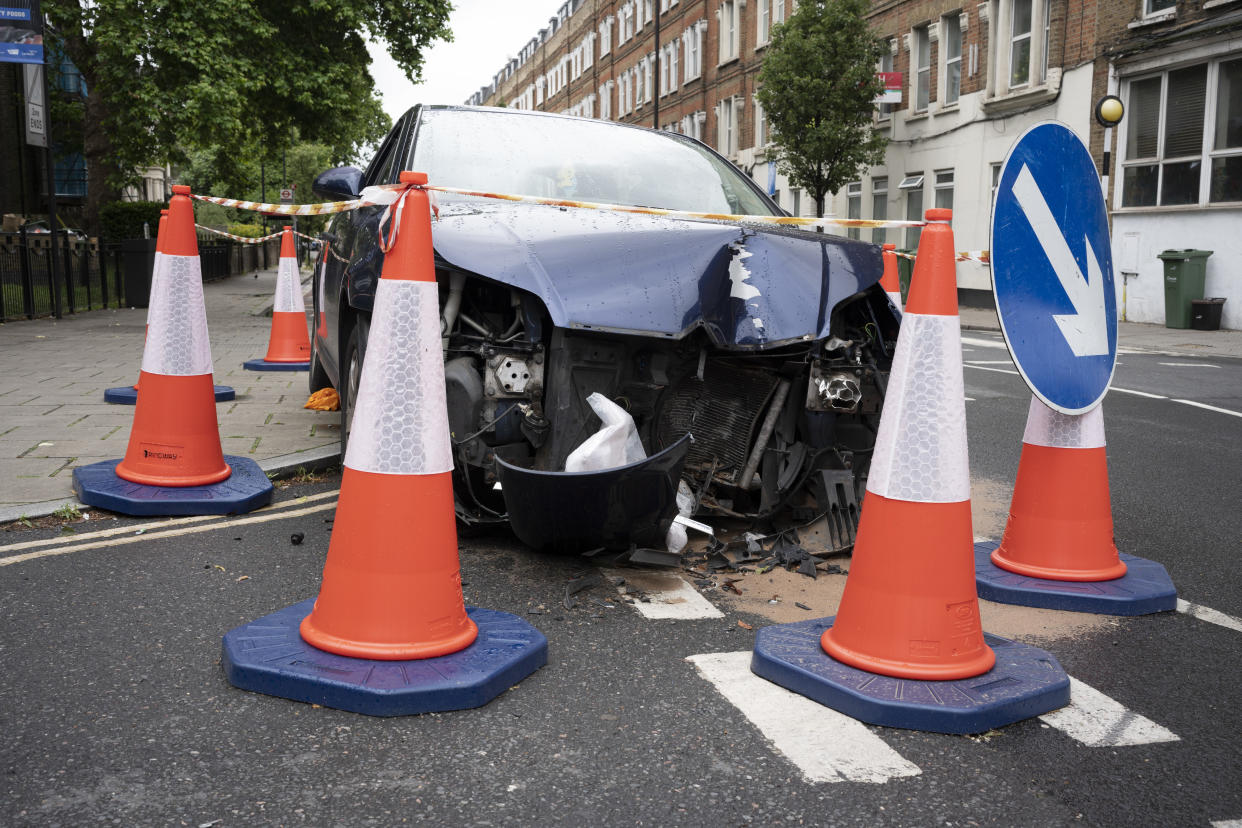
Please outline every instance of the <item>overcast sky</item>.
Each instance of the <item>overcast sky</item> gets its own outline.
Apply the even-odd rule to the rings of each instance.
[[[382,44],[372,43],[368,47],[372,58],[371,73],[381,94],[385,111],[395,120],[415,103],[442,104],[460,104],[481,87],[544,26],[565,0],[455,0],[449,23],[455,39],[450,43],[436,42],[424,57],[423,82],[416,87],[408,81],[390,57]]]

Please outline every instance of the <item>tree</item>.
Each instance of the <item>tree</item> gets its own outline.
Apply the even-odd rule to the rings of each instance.
[[[780,172],[813,196],[818,217],[824,215],[824,197],[858,176],[860,170],[883,159],[886,139],[872,129],[874,100],[884,88],[875,71],[883,46],[862,17],[868,8],[868,0],[803,0],[785,23],[775,26],[758,79],[760,86],[756,93],[769,123]]]
[[[420,78],[424,51],[435,39],[449,40],[450,0],[317,0],[313,3],[267,0],[44,0],[43,7],[66,53],[81,72],[87,87],[82,126],[83,144],[88,171],[87,225],[95,228],[100,204],[115,198],[141,167],[185,160],[193,149],[212,152],[220,181],[238,184],[245,176],[238,164],[257,150],[268,155],[290,145],[294,136],[329,146],[335,160],[350,160],[362,146],[377,142],[389,126],[369,75],[365,36],[381,40],[411,81]]]

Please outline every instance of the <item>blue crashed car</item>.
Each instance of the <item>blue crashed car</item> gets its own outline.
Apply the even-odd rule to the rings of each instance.
[[[879,247],[837,236],[751,221],[706,221],[438,194],[433,228],[450,424],[454,445],[456,511],[461,526],[507,523],[522,541],[536,547],[578,552],[596,548],[662,547],[682,479],[694,495],[696,515],[742,517],[767,525],[823,520],[825,545],[836,551],[851,547],[900,319],[878,284],[882,268]],[[700,142],[677,134],[600,121],[505,109],[421,106],[409,110],[393,128],[366,169],[334,168],[316,178],[316,193],[327,199],[355,198],[365,187],[396,182],[401,169],[428,173],[430,184],[477,191],[737,215],[780,216],[782,211],[737,168]],[[324,234],[316,271],[311,390],[333,385],[341,395],[343,443],[348,440],[374,296],[384,257],[376,240],[380,206],[337,215]],[[566,457],[601,425],[585,399],[599,391],[633,415],[647,458],[615,469],[564,472]]]

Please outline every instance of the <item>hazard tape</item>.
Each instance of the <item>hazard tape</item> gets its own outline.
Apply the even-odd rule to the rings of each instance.
[[[986,265],[990,265],[990,251],[984,250],[979,251],[958,251],[956,254],[956,261],[971,261]],[[899,251],[894,251],[895,255],[905,259],[912,260],[916,260],[916,254]]]
[[[201,225],[195,224],[195,228],[247,244],[256,244],[277,238],[282,234],[279,231],[259,238],[245,237],[221,231]]]
[[[449,194],[494,199],[514,202],[583,209],[610,211],[677,218],[748,223],[762,223],[783,226],[834,226],[870,229],[925,227],[927,221],[843,219],[831,217],[779,217],[767,215],[727,214],[676,210],[592,202],[486,192],[430,185],[424,185],[421,189]]]
[[[897,229],[927,226],[928,222],[911,220],[844,219],[832,217],[797,217],[699,212],[550,198],[472,190],[423,184],[420,188],[429,192],[540,205],[687,219],[803,227],[833,226],[854,229]],[[391,218],[392,206],[396,202],[398,215],[403,205],[402,192],[417,185],[396,184],[368,187],[357,200],[296,205],[264,203],[192,194],[192,198],[224,206],[278,215],[324,215],[350,211],[366,206],[386,206],[385,223]],[[957,253],[957,261],[970,261],[990,265],[990,251],[962,251]],[[381,239],[382,246],[390,246],[395,240],[395,233],[390,230],[386,239]],[[904,258],[913,259],[913,254],[897,253]],[[297,234],[312,241],[313,237]],[[433,203],[433,213],[439,214]]]

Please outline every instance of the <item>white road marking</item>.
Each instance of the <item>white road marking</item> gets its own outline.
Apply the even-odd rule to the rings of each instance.
[[[135,524],[78,534],[68,537],[63,536],[23,542],[0,547],[0,554],[18,550],[58,544],[64,545],[84,542],[97,538],[131,534],[141,530],[145,533],[161,531],[166,528],[215,520],[224,523],[221,515],[205,515],[164,520],[152,523]],[[251,514],[276,510],[338,496],[339,490],[332,491],[301,497],[295,500],[273,504],[254,510]],[[74,526],[83,525],[74,522]]]
[[[862,723],[755,675],[750,671],[751,651],[694,655],[687,658],[704,677],[757,728],[776,750],[797,767],[808,782],[855,782],[882,783],[894,778],[920,775],[921,769],[905,759]]]
[[[967,397],[964,398],[966,402],[972,401],[976,401],[976,399],[967,396]]]
[[[188,526],[163,532],[148,532],[144,534],[86,543],[41,550],[0,558],[0,567],[46,557],[57,556],[104,547],[116,547],[146,541],[206,532],[226,528],[267,522],[325,511],[336,508],[336,501],[300,509],[276,511],[227,521],[214,522],[209,524]]]
[[[1200,620],[1215,624],[1235,631],[1242,632],[1242,620],[1202,605],[1194,604],[1178,598],[1176,610]]]
[[[1066,707],[1039,717],[1044,722],[1086,745],[1092,747],[1127,746],[1180,741],[1180,737],[1165,728],[1134,712],[1097,690],[1071,676],[1071,703]]]
[[[1007,370],[968,363],[964,363],[965,367],[969,367],[978,370],[988,371],[1014,375],[1019,375],[1016,370]]]
[[[1173,398],[1173,401],[1195,407],[1229,415],[1237,417],[1242,417],[1242,412],[1226,409],[1190,400]]]
[[[961,336],[961,343],[966,344],[996,349],[1008,349],[1006,344],[1003,340],[993,340],[974,337]]]
[[[992,361],[988,360],[967,360],[966,363],[973,366],[986,365],[1011,365],[1014,363],[1009,359],[1004,360],[996,360]]]
[[[647,619],[663,619],[690,620],[723,617],[723,613],[682,578],[672,573],[628,570],[605,570],[605,576],[624,579],[626,583],[640,590],[647,601],[636,600],[632,606]],[[625,594],[625,584],[617,588],[620,594]]]
[[[1209,824],[1214,828],[1242,828],[1242,819],[1229,819],[1227,820],[1221,820],[1213,821]]]
[[[1168,362],[1158,362],[1158,365],[1170,367],[1210,368],[1219,368],[1219,365],[1203,363]]]
[[[1110,391],[1134,395],[1152,399],[1169,399],[1166,396],[1152,393],[1128,389],[1118,387],[1114,386],[1110,386]]]

